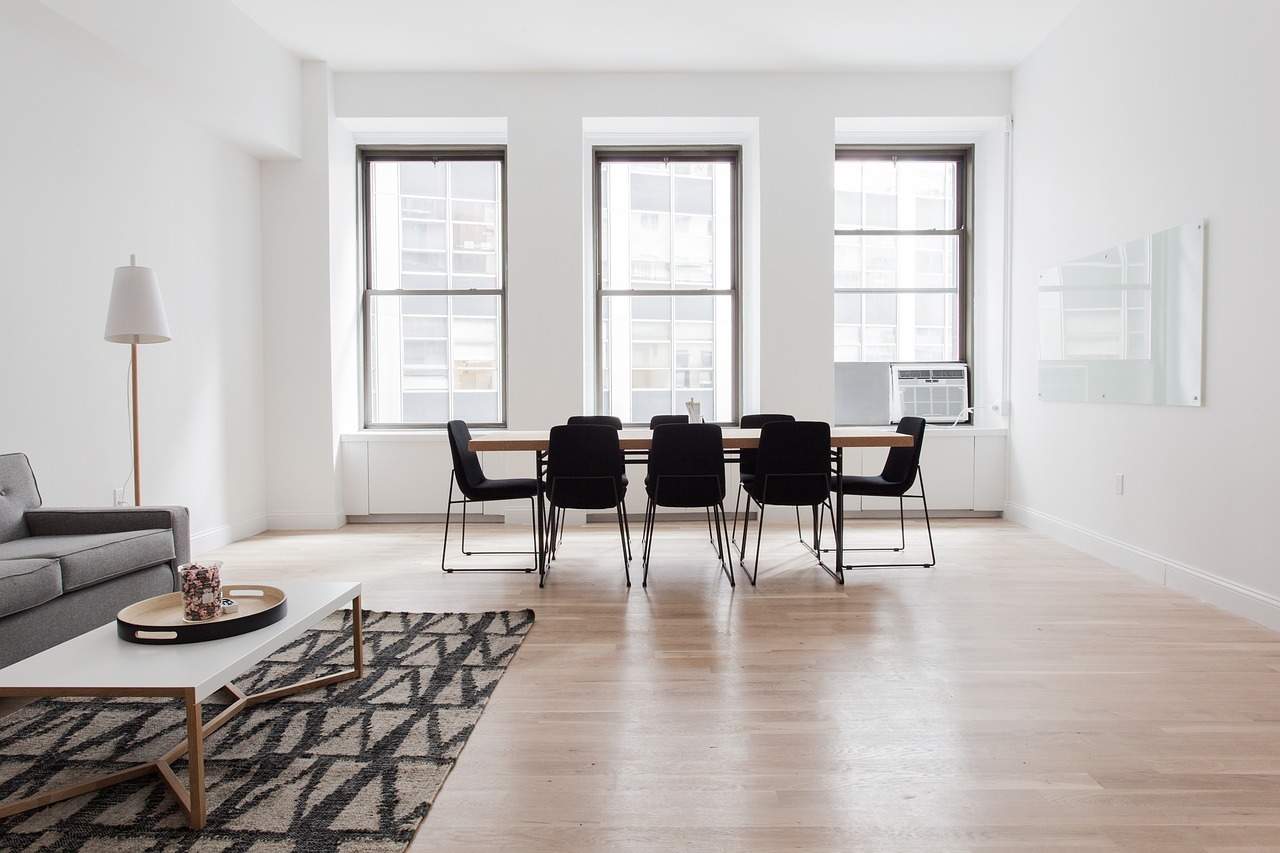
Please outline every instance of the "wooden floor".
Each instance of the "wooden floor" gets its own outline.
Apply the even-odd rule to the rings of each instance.
[[[546,590],[529,575],[442,575],[439,525],[353,525],[334,532],[264,535],[217,551],[230,578],[319,577],[361,580],[370,609],[423,611],[535,608],[536,626],[506,674],[411,849],[418,851],[1046,851],[1120,850],[1213,853],[1280,850],[1280,635],[1127,575],[1006,521],[953,520],[934,524],[940,561],[934,570],[869,570],[836,587],[796,542],[794,526],[767,529],[759,587],[730,587],[717,568],[704,526],[688,523],[660,526],[649,589],[623,587],[616,528],[599,523],[570,529]],[[472,525],[473,547],[524,547],[529,528]],[[893,538],[897,525],[862,522],[850,536],[866,545]]]

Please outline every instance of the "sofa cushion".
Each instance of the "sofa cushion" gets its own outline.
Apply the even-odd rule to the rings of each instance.
[[[0,617],[6,617],[48,602],[62,594],[62,579],[58,560],[37,558],[17,560],[0,560]]]
[[[0,543],[0,560],[37,558],[56,559],[61,562],[62,590],[67,592],[86,587],[108,579],[161,563],[172,561],[175,554],[172,533],[168,530],[147,529],[109,533],[29,537]]]
[[[0,543],[27,536],[28,531],[24,518],[25,511],[41,506],[41,500],[33,471],[25,454],[19,453],[0,454]]]

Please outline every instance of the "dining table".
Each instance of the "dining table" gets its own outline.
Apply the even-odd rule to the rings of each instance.
[[[480,452],[530,452],[534,454],[537,480],[542,481],[546,470],[547,454],[550,442],[550,428],[531,430],[506,430],[474,434],[469,443],[470,450]],[[833,427],[831,431],[832,473],[838,483],[843,474],[844,452],[847,448],[888,448],[912,446],[914,439],[909,435],[873,428]],[[761,429],[726,427],[721,430],[726,463],[738,464],[742,450],[758,448]],[[619,444],[627,463],[646,463],[654,432],[646,428],[628,428],[619,431]],[[819,565],[839,583],[844,584],[843,505],[843,491],[836,488],[834,509],[835,565],[834,570],[823,564],[819,552]],[[547,512],[543,490],[539,489],[537,500],[537,566],[540,578],[546,573],[548,548],[546,526]]]

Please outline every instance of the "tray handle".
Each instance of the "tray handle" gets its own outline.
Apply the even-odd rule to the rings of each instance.
[[[178,635],[176,631],[166,631],[144,630],[135,629],[133,633],[135,637],[140,640],[171,640],[176,639]]]
[[[265,597],[264,591],[260,589],[247,588],[243,589],[228,586],[224,586],[223,591],[223,595],[227,597],[239,597],[244,598],[253,597],[260,598]]]

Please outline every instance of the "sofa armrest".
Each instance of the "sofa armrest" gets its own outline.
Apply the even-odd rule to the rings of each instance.
[[[24,518],[31,536],[45,536],[108,533],[150,529],[170,529],[173,535],[175,554],[175,567],[190,562],[189,514],[186,507],[148,507],[85,508],[42,508],[26,510]]]

